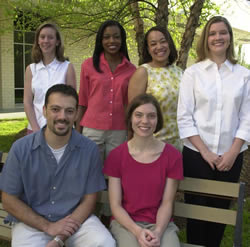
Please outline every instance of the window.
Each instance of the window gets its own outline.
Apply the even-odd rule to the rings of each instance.
[[[29,31],[28,32],[15,30],[14,33],[14,62],[15,84],[15,103],[23,103],[24,80],[25,70],[27,66],[31,63],[31,53],[32,45],[34,40],[35,32]]]

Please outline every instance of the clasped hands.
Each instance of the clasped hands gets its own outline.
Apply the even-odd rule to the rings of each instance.
[[[218,155],[210,151],[205,151],[207,152],[201,153],[201,154],[204,160],[208,161],[207,162],[213,170],[216,168],[217,170],[222,171],[229,171],[232,167],[234,163],[236,158],[237,158],[237,154],[229,151],[230,152],[227,152],[222,155]]]
[[[50,222],[47,229],[46,233],[50,235],[51,236],[60,236],[63,241],[65,241],[67,238],[71,236],[80,228],[81,224],[81,223],[71,218],[71,215],[69,215],[64,218],[56,222]],[[57,242],[53,240],[52,240],[45,246],[48,247],[57,247],[59,246]]]
[[[136,237],[137,237],[138,242],[140,245],[140,247],[160,247],[160,234],[159,236],[158,232],[147,229],[141,228]]]

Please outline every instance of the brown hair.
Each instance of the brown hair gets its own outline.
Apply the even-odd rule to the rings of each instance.
[[[230,35],[230,43],[228,48],[226,52],[226,57],[232,64],[236,64],[237,63],[237,59],[235,59],[234,44],[233,34],[231,25],[230,24],[227,19],[221,16],[214,16],[208,21],[202,31],[202,33],[197,45],[196,51],[197,53],[197,62],[203,61],[204,60],[209,57],[208,39],[209,33],[210,28],[212,24],[222,22],[227,26],[228,31]]]
[[[146,94],[141,94],[135,97],[131,102],[128,107],[126,115],[126,124],[129,132],[130,131],[133,133],[131,118],[132,120],[132,115],[135,109],[140,106],[146,104],[150,103],[155,106],[157,113],[157,124],[154,133],[156,133],[162,129],[163,127],[163,117],[159,102],[157,101],[155,97],[150,94],[148,94],[144,93]]]
[[[58,61],[64,62],[66,59],[64,56],[64,48],[62,40],[61,35],[58,28],[55,24],[51,23],[43,23],[45,24],[41,24],[37,29],[35,34],[35,38],[34,43],[32,49],[32,59],[34,63],[38,63],[43,59],[43,55],[38,43],[40,33],[43,28],[50,28],[54,29],[56,33],[56,37],[59,42],[60,43],[56,46],[56,50],[55,54]]]

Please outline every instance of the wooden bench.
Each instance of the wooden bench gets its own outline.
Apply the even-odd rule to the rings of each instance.
[[[184,181],[181,181],[179,186],[178,191],[189,193],[195,193],[223,198],[231,199],[237,201],[237,209],[226,209],[214,208],[203,206],[194,205],[179,201],[175,201],[174,212],[174,216],[194,219],[203,220],[235,226],[234,233],[234,247],[242,247],[242,231],[243,213],[244,193],[245,183],[234,183],[214,181],[215,180],[198,179],[185,177]],[[108,191],[103,191],[98,194],[98,202],[103,203],[108,203]],[[194,247],[199,245],[193,245],[184,243],[180,243],[182,247]]]
[[[244,195],[245,183],[236,183],[222,182],[210,180],[190,178],[186,177],[183,181],[181,181],[179,186],[178,191],[189,193],[197,193],[199,194],[226,198],[234,200],[237,202],[237,209],[226,209],[212,208],[208,207],[189,204],[179,201],[175,202],[174,212],[174,216],[188,218],[203,220],[231,225],[235,227],[234,234],[234,247],[242,247],[242,231],[243,211]],[[7,213],[2,207],[2,205],[0,202],[0,239],[11,240],[11,229],[9,225],[3,224],[3,220]],[[103,191],[98,193],[98,203],[109,203],[107,191]],[[0,160],[3,164],[7,158],[7,153],[0,153]],[[199,246],[182,243],[181,246],[186,247]]]

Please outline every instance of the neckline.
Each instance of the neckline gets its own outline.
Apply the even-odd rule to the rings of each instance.
[[[155,160],[149,163],[145,163],[138,161],[135,159],[134,158],[130,153],[129,151],[128,142],[126,142],[126,146],[128,154],[131,160],[132,160],[136,163],[140,165],[149,166],[151,166],[158,162],[162,157],[165,152],[166,149],[168,144],[166,142],[165,145],[159,157]]]

